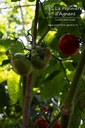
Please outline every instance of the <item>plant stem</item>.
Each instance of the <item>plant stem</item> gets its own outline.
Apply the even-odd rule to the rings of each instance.
[[[36,0],[36,8],[35,12],[34,25],[33,35],[34,41],[33,46],[37,45],[36,44],[37,31],[37,27],[38,19],[39,5],[39,0]]]
[[[22,126],[22,128],[27,128],[29,125],[30,109],[31,98],[32,86],[33,72],[33,70],[27,77],[26,87],[24,101],[23,117]],[[32,45],[32,46],[36,45],[37,31],[37,26],[38,18],[39,4],[39,0],[36,0],[36,5],[35,16],[34,20],[35,18],[33,33],[34,41]]]
[[[85,64],[85,46],[84,48],[81,55],[80,59],[75,72],[71,86],[69,91],[61,107],[61,114],[62,112],[61,121],[61,128],[68,128],[68,127],[70,120],[72,114],[74,110],[74,102],[78,91],[80,86],[80,81],[84,70]],[[65,127],[66,123],[67,122],[68,125],[66,126]],[[69,121],[66,121],[67,119]]]
[[[31,72],[27,77],[26,87],[25,91],[24,104],[23,118],[22,124],[22,128],[26,128],[28,125],[30,114],[30,104],[31,98],[32,86],[32,82],[33,72]]]
[[[61,115],[61,113],[59,113],[54,119],[48,126],[47,128],[52,128],[54,125],[59,119]]]

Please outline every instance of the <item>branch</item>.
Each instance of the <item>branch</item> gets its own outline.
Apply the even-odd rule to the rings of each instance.
[[[61,128],[68,128],[69,124],[70,124],[70,120],[74,110],[74,104],[76,96],[79,90],[80,85],[80,81],[82,76],[85,65],[85,45],[81,55],[79,62],[77,66],[73,80],[69,91],[61,107],[61,114],[62,112],[61,121]],[[67,122],[67,126],[66,124]]]

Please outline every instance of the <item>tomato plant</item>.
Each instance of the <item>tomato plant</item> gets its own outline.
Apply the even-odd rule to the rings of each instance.
[[[80,39],[73,35],[69,33],[65,34],[59,39],[58,47],[59,45],[59,50],[64,54],[68,56],[72,56],[76,54],[79,50],[80,46]]]
[[[3,90],[0,86],[0,101],[0,113],[3,113],[4,117],[4,121],[7,128],[13,126],[14,122],[19,121],[23,128],[29,127],[33,126],[32,122],[36,119],[37,125],[33,127],[40,127],[45,126],[56,128],[59,127],[57,120],[61,119],[61,127],[66,127],[66,123],[68,126],[69,119],[63,118],[65,114],[61,108],[68,106],[65,110],[70,110],[73,112],[71,118],[71,123],[69,127],[76,128],[81,127],[81,119],[83,127],[85,127],[85,119],[84,112],[85,108],[84,99],[81,99],[81,101],[76,97],[78,85],[82,85],[81,86],[84,92],[85,88],[85,74],[81,71],[84,69],[85,61],[85,53],[82,60],[84,61],[79,60],[83,52],[85,39],[84,29],[85,27],[85,14],[84,0],[72,0],[69,5],[69,0],[65,1],[66,0],[60,0],[57,3],[56,0],[27,0],[29,1],[12,0],[12,5],[8,0],[5,2],[1,2],[1,6],[2,5],[0,18],[1,22],[0,27],[0,58],[4,60],[0,63],[0,85],[6,89],[5,93],[7,94],[7,90],[11,101],[6,104],[5,105],[4,96]],[[73,56],[71,57],[65,58],[59,53],[61,52],[67,56]],[[83,46],[80,50],[81,38],[83,42]],[[45,119],[38,119],[36,118],[42,115]],[[11,60],[11,66],[9,66],[10,61],[10,55],[13,53]],[[21,53],[26,53],[30,54],[29,59],[28,56]],[[77,63],[81,62],[80,68],[76,68],[79,64]],[[3,126],[3,116],[2,118],[2,125],[0,121],[0,126]],[[54,115],[58,114],[58,117],[54,119]],[[59,38],[58,48],[56,45]],[[15,107],[17,102],[19,108]],[[76,69],[79,71],[75,75]],[[42,108],[42,106],[46,106],[48,108]],[[28,28],[30,27],[32,28],[29,31]],[[71,90],[69,95],[66,94],[70,92],[68,91]],[[20,127],[15,123],[16,127]],[[17,74],[22,75],[23,76],[18,76]],[[51,56],[51,50],[52,52],[52,59]],[[14,71],[10,70],[11,67]],[[4,16],[4,10],[6,10]],[[44,71],[38,71],[42,69]],[[6,116],[6,110],[8,114]],[[51,105],[52,109],[49,108]],[[4,54],[6,50],[6,55]],[[81,109],[83,111],[78,111]],[[81,53],[78,51],[81,50]],[[11,126],[8,124],[11,123]],[[46,123],[46,126],[43,125]],[[61,35],[62,37],[59,39]],[[5,58],[8,56],[9,58]],[[62,122],[62,118],[64,119]],[[13,73],[15,72],[18,74]],[[22,125],[21,123],[22,119]]]

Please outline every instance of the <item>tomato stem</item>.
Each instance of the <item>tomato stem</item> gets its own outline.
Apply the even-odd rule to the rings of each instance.
[[[23,114],[22,127],[23,128],[27,128],[29,125],[30,109],[31,100],[32,86],[33,72],[33,71],[28,75],[27,76],[27,80],[25,93],[24,102]],[[37,26],[38,18],[39,4],[39,0],[36,0],[36,7],[35,11],[34,24],[33,34],[34,42],[33,41],[32,46],[33,48],[36,44],[37,32]]]
[[[47,128],[52,128],[54,125],[59,119],[61,115],[61,113],[59,113],[54,119],[48,126]]]
[[[39,6],[39,0],[36,0],[36,7],[35,12],[34,25],[33,33],[34,41],[32,44],[33,48],[36,44],[37,32],[37,28],[38,18]]]
[[[79,90],[81,84],[80,83],[80,82],[83,72],[85,65],[85,46],[83,50],[84,51],[82,51],[80,59],[75,72],[72,83],[71,84],[70,89],[61,107],[61,114],[62,112],[61,120],[61,128],[68,128],[68,126],[69,124],[68,122],[67,125],[68,124],[66,127],[65,125],[66,123],[66,119],[68,120],[67,123],[68,121],[69,123],[72,113],[73,115],[74,108],[74,104],[76,96]],[[69,120],[68,119],[69,116]]]
[[[31,72],[27,77],[26,87],[25,91],[24,102],[24,106],[23,117],[22,128],[26,128],[28,125],[28,123],[30,115],[30,106],[31,98],[32,86],[32,82],[33,72]]]

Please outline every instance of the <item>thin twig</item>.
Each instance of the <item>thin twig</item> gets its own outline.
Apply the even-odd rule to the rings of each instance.
[[[69,83],[70,81],[67,76],[65,67],[63,65],[62,60],[58,58],[53,54],[52,55],[53,57],[59,61],[62,67],[66,78]]]
[[[33,4],[28,4],[30,5],[18,5],[13,7],[15,8],[21,8],[31,6],[35,6],[35,4],[31,5]],[[12,7],[2,7],[4,8],[0,8],[0,10],[7,9],[11,9]]]

